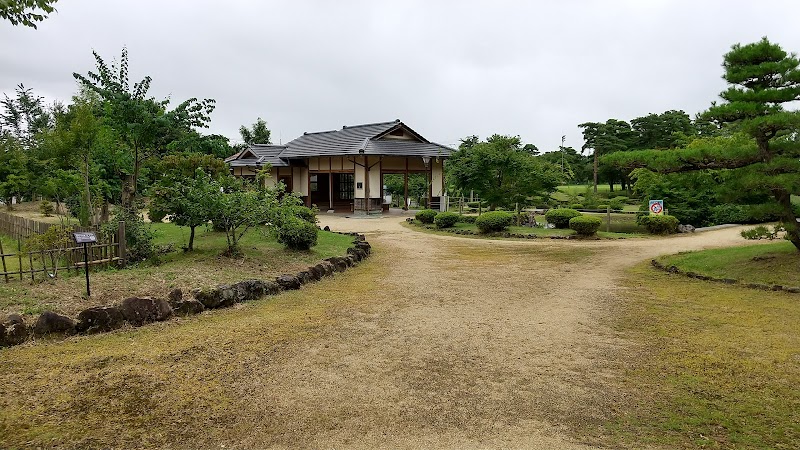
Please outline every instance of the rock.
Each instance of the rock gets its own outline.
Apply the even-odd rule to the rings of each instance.
[[[264,281],[265,295],[276,295],[278,294],[283,290],[281,286],[275,282],[271,281]]]
[[[220,307],[222,300],[221,293],[218,288],[205,288],[203,289],[193,289],[192,292],[193,297],[201,303],[202,303],[204,307],[208,309],[212,309]]]
[[[171,304],[173,311],[175,315],[183,316],[199,314],[205,310],[204,306],[201,302],[196,299],[192,298],[175,302]]]
[[[724,278],[725,279],[721,279],[721,282],[725,284],[736,284],[737,282],[737,280],[736,279]]]
[[[33,332],[35,336],[41,336],[60,333],[69,335],[75,333],[75,326],[76,322],[67,316],[60,315],[50,311],[45,311],[39,316],[34,325]]]
[[[771,285],[771,290],[774,291],[780,291],[784,290],[784,287],[781,285],[773,285],[772,287]]]
[[[172,316],[173,312],[171,308],[166,300],[148,297],[132,297],[124,300],[119,308],[124,318],[130,323],[135,326],[140,326],[150,322],[163,321]]]
[[[178,302],[182,301],[183,297],[183,293],[181,289],[179,288],[175,288],[168,293],[168,300],[171,302]]]
[[[326,226],[322,229],[327,232],[331,231],[330,227],[328,226]]]
[[[678,225],[678,232],[681,233],[691,233],[695,232],[695,227],[691,225],[685,224],[680,224],[682,225]]]
[[[265,281],[254,279],[252,280],[248,280],[242,281],[233,285],[237,292],[237,301],[241,302],[244,301],[249,301],[258,299],[266,295],[266,291],[267,287]]]
[[[101,306],[90,308],[82,311],[78,314],[76,328],[77,332],[88,333],[107,332],[121,327],[124,323],[124,317],[120,309],[114,306]]]
[[[368,242],[364,241],[360,241],[356,243],[356,247],[360,248],[365,251],[365,252],[368,256],[371,252],[371,246]]]
[[[359,261],[354,255],[350,254],[345,258],[347,262],[348,266],[352,267],[356,265],[358,262]]]
[[[319,263],[316,267],[320,268],[321,273],[325,276],[329,276],[333,274],[335,270],[334,266],[331,262],[326,260]]]
[[[681,273],[680,269],[676,266],[674,265],[667,267],[667,272],[675,274]]]
[[[324,275],[321,269],[317,266],[310,266],[306,271],[309,275],[311,280],[314,281],[319,281]]]
[[[5,337],[5,341],[6,345],[17,345],[22,344],[26,340],[28,336],[28,332],[27,328],[23,323],[15,322],[6,327]]]
[[[332,257],[325,260],[333,265],[334,271],[339,272],[344,272],[348,267],[347,263],[344,258],[340,257]]]
[[[20,324],[24,325],[24,320],[22,316],[18,314],[11,314],[6,318],[6,323],[9,325],[16,324]]]
[[[686,275],[687,277],[692,278],[698,278],[698,274],[694,272],[687,272]]]
[[[220,302],[214,307],[221,308],[233,306],[239,299],[239,295],[238,288],[232,285],[220,285],[216,287],[219,294],[218,298]]]
[[[300,271],[296,276],[302,285],[307,284],[311,282],[312,278],[309,272],[307,271]]]
[[[2,347],[6,345],[6,328],[4,324],[0,323],[0,347]]]
[[[297,277],[292,275],[285,274],[276,278],[276,283],[281,286],[285,290],[295,290],[301,288],[301,282]]]
[[[785,286],[784,291],[791,293],[800,293],[800,287],[786,287]]]

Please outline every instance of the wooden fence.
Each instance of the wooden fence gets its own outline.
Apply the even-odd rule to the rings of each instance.
[[[84,268],[84,247],[72,244],[57,248],[32,251],[25,248],[24,240],[34,233],[44,233],[51,226],[55,225],[17,217],[21,220],[7,220],[0,223],[0,234],[12,235],[14,239],[4,239],[0,235],[0,275],[7,283],[16,279],[22,280],[29,277],[32,281],[56,278],[60,271],[73,271],[77,273]],[[104,239],[99,235],[97,243],[88,245],[88,265],[98,267],[124,266],[126,259],[125,222],[119,222],[118,231]],[[95,227],[74,227],[76,231],[97,231]],[[15,233],[8,232],[5,224],[10,224]]]

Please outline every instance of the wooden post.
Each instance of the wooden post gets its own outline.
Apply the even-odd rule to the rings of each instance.
[[[408,169],[409,171],[408,164],[408,157],[406,157],[405,160],[404,186],[404,201],[403,210],[407,210],[409,206],[408,197],[409,193],[408,192],[408,175],[409,177]]]
[[[21,245],[21,241],[18,237],[17,241],[18,245],[18,251],[17,255],[18,257],[19,269],[20,281],[24,280],[23,279],[23,269],[22,262]]]
[[[120,266],[125,268],[126,262],[126,244],[125,225],[125,221],[120,221],[118,225],[118,231],[117,235],[118,243],[118,249],[120,261]]]
[[[610,206],[607,206],[607,221],[606,232],[610,232],[611,214],[611,210]]]
[[[2,244],[2,240],[0,238],[0,259],[2,259],[2,264],[5,280],[7,284],[9,282],[9,278],[7,272],[7,268],[5,258],[5,256]]]

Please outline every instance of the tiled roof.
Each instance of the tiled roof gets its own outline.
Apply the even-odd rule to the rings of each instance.
[[[367,155],[448,157],[454,149],[428,141],[406,126],[399,120],[389,122],[385,122],[343,127],[342,129],[322,132],[307,133],[283,146],[273,145],[252,145],[246,150],[229,158],[231,166],[238,166],[269,163],[274,167],[287,166],[290,159],[318,156],[342,156],[363,154]],[[407,132],[419,138],[418,140],[383,139],[382,138],[397,128],[402,128]],[[248,154],[248,149],[252,155]]]

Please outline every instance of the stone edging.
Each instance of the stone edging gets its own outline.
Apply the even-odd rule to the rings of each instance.
[[[57,334],[66,336],[76,334],[91,334],[111,331],[122,327],[126,322],[136,327],[152,322],[163,321],[175,316],[185,316],[197,314],[206,310],[230,307],[237,303],[255,300],[284,291],[300,289],[301,286],[344,271],[370,256],[371,246],[360,233],[338,233],[354,237],[353,246],[347,249],[347,256],[331,257],[294,275],[284,274],[271,281],[253,279],[207,289],[193,289],[191,298],[185,298],[180,288],[170,291],[167,299],[144,297],[125,298],[120,305],[97,306],[81,311],[76,320],[50,311],[43,312],[32,325],[27,325],[19,314],[10,314],[4,323],[0,323],[0,347],[18,345],[33,337]]]
[[[675,265],[667,266],[653,258],[651,265],[658,270],[673,274],[683,275],[687,277],[699,280],[715,282],[731,285],[736,285],[747,288],[765,291],[781,291],[789,293],[800,293],[800,287],[788,287],[780,285],[775,285],[756,283],[747,283],[731,278],[716,278],[704,275],[694,272],[683,271]]]

